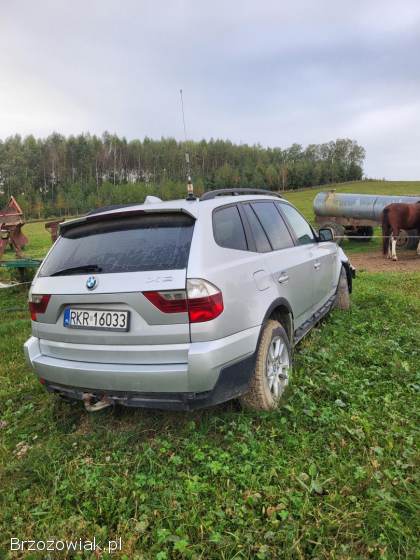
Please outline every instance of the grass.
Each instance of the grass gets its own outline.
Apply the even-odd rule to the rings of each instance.
[[[342,240],[341,246],[345,253],[349,256],[356,253],[368,253],[374,251],[382,251],[382,235],[380,227],[375,227],[372,240],[368,242],[355,240],[345,239]]]
[[[29,243],[25,251],[26,255],[32,258],[37,258],[42,259],[51,246],[51,236],[49,231],[45,229],[45,222],[33,222],[25,225],[23,230],[25,234],[29,239]],[[11,251],[8,255],[13,254]]]
[[[7,559],[10,538],[31,539],[122,538],[123,552],[113,557],[126,559],[284,559],[329,558],[352,559],[378,558],[391,560],[416,557],[418,546],[416,478],[419,374],[420,274],[361,274],[356,282],[351,312],[335,312],[298,345],[293,380],[287,403],[279,411],[261,414],[240,411],[232,403],[193,413],[176,413],[133,410],[109,410],[89,416],[79,404],[69,406],[46,393],[24,363],[22,345],[31,330],[26,312],[0,312],[0,548]],[[11,291],[0,290],[0,309],[25,306],[25,293],[15,288]]]

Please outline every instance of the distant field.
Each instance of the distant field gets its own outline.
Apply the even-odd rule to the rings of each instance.
[[[314,221],[313,208],[313,200],[317,193],[326,190],[335,189],[339,192],[349,192],[367,194],[412,195],[420,194],[420,181],[402,182],[404,181],[360,181],[352,183],[326,185],[319,188],[312,188],[296,192],[285,192],[284,197],[292,203],[312,222]],[[27,223],[24,227],[24,232],[29,239],[29,243],[25,251],[25,255],[32,258],[43,258],[51,244],[50,234],[44,229],[44,222]],[[361,244],[356,241],[345,241],[342,247],[351,252],[366,251],[372,248],[377,248],[380,244],[380,240],[376,239],[369,243],[365,243]],[[10,259],[14,258],[14,253],[8,250],[3,258]]]
[[[338,192],[349,193],[391,195],[420,195],[420,181],[361,181],[349,183],[325,185],[319,188],[313,188],[297,192],[288,192],[284,193],[284,197],[298,208],[310,222],[314,223],[313,201],[317,193],[328,190],[334,189]],[[344,251],[350,254],[354,253],[365,252],[379,249],[382,242],[380,238],[374,238],[371,242],[365,243],[361,243],[356,240],[344,240],[342,244]],[[375,228],[374,235],[381,235],[381,231],[379,227]]]
[[[390,195],[420,195],[420,181],[360,181],[349,183],[325,185],[319,188],[311,188],[306,190],[295,192],[288,192],[284,193],[284,197],[297,207],[310,221],[314,221],[313,205],[313,200],[318,192],[334,189],[338,192],[349,193],[369,194]]]

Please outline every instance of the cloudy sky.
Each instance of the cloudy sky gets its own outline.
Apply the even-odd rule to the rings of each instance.
[[[393,1],[383,0],[253,0],[208,1],[194,0],[0,0],[0,138],[16,133],[43,136],[55,131],[70,135],[88,131],[99,134],[106,130],[131,138],[170,136],[183,139],[179,89],[183,87],[188,137],[195,139],[217,137],[239,142],[285,147],[295,142],[302,144],[325,142],[338,137],[354,138],[367,149],[365,175],[390,179],[420,179],[420,2],[408,0]]]

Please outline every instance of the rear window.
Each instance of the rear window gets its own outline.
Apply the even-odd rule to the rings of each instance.
[[[154,214],[109,220],[76,226],[68,230],[59,239],[40,270],[39,276],[59,275],[61,271],[86,267],[98,267],[96,273],[115,273],[140,271],[185,269],[187,265],[193,230],[194,220],[190,217],[183,214]],[[80,274],[84,271],[73,271]]]
[[[242,223],[237,206],[228,206],[215,210],[213,217],[213,223],[214,237],[217,244],[222,247],[246,251],[248,248]]]

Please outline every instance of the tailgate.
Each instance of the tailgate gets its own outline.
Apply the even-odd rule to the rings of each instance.
[[[71,344],[127,346],[177,344],[190,341],[188,316],[186,312],[167,313],[160,310],[142,294],[147,291],[186,290],[186,270],[194,223],[192,217],[176,215],[149,215],[115,221],[78,226],[69,231],[59,239],[40,269],[31,289],[32,294],[48,294],[50,298],[45,312],[37,315],[37,320],[32,322],[34,335],[43,340]],[[90,327],[65,324],[65,315],[69,317],[69,310],[77,312],[83,310],[90,313],[125,312],[129,320],[128,330],[112,330],[105,325]],[[43,349],[55,348],[54,353],[62,349],[63,358],[70,359],[71,352],[62,345],[49,345],[43,341]],[[105,352],[103,360],[109,361],[109,353]],[[103,358],[98,351],[97,362]],[[84,265],[89,272],[81,273]],[[82,356],[79,349],[77,356]],[[110,360],[115,361],[116,355]]]

